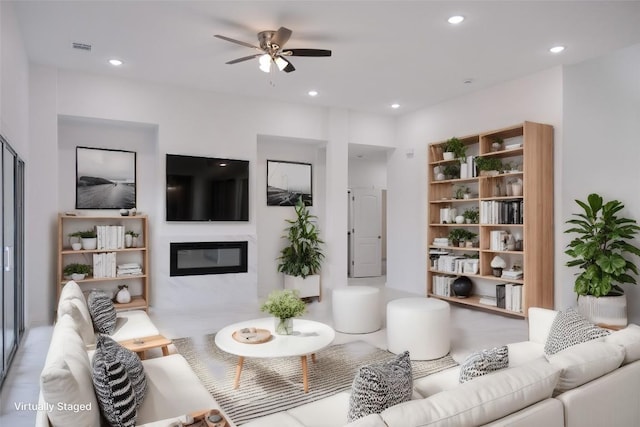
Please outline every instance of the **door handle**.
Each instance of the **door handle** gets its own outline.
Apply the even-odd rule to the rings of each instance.
[[[5,258],[4,263],[4,270],[7,272],[11,271],[12,267],[11,264],[11,251],[9,246],[5,246],[4,251]]]

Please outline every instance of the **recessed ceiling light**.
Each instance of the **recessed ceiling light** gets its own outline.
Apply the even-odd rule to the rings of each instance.
[[[308,93],[309,96],[314,97],[318,95],[318,91],[314,90],[310,90]]]
[[[454,15],[456,16],[450,16],[452,17],[448,18],[448,22],[451,24],[458,24],[464,21],[465,18],[463,16],[459,15]]]
[[[116,66],[121,66],[123,63],[124,62],[118,59],[110,59],[109,62],[111,65]]]
[[[553,53],[558,53],[562,52],[565,48],[564,46],[555,46],[549,49],[549,51]]]
[[[398,109],[400,106],[401,105],[397,103],[393,103],[392,105],[391,103],[391,108],[396,109]]]

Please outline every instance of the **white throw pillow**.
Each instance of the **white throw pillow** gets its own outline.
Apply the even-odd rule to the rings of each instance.
[[[75,298],[62,301],[60,302],[58,310],[58,317],[68,314],[73,320],[77,331],[82,338],[86,346],[89,346],[95,344],[95,334],[88,310],[87,311],[87,319],[83,314],[80,307],[83,303]]]
[[[624,357],[624,349],[620,346],[600,341],[590,341],[573,346],[555,354],[547,357],[549,363],[561,370],[560,378],[556,387],[556,392],[560,393],[577,387],[612,371],[619,367]]]
[[[75,328],[73,319],[68,315],[63,315],[55,325],[45,364],[40,377],[40,385],[45,402],[50,405],[51,411],[48,412],[49,420],[54,427],[64,427],[76,425],[90,427],[100,427],[100,414],[94,391],[91,373],[91,367],[84,343]]]
[[[640,326],[633,324],[629,324],[626,328],[613,332],[603,340],[607,343],[616,344],[622,346],[625,350],[625,356],[623,364],[627,364],[640,359]]]

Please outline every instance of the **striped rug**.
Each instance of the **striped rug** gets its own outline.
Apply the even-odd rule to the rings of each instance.
[[[214,343],[215,333],[201,337],[173,339],[173,342],[180,354],[184,356],[207,389],[236,425],[240,425],[253,419],[299,406],[334,394],[350,388],[357,369],[362,365],[388,359],[394,355],[362,341],[358,341],[330,346],[316,353],[317,363],[308,362],[309,386],[309,393],[303,392],[300,358],[245,359],[239,387],[236,391],[233,387],[237,357],[221,351]],[[431,361],[412,361],[414,378],[420,378],[456,365],[455,361],[448,355],[443,358]]]

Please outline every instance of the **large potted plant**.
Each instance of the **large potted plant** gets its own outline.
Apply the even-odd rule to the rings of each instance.
[[[573,218],[566,222],[572,226],[564,232],[575,235],[565,252],[573,259],[565,263],[569,267],[578,267],[580,270],[576,277],[574,289],[578,296],[578,311],[594,323],[618,327],[623,327],[627,325],[626,300],[621,284],[636,284],[636,280],[630,273],[638,274],[638,270],[634,262],[628,258],[633,255],[640,256],[640,249],[628,241],[634,239],[640,228],[635,220],[616,215],[625,207],[619,200],[604,202],[600,195],[594,193],[589,195],[586,202],[575,200],[583,212],[573,214]]]
[[[296,218],[286,220],[290,225],[286,230],[287,234],[281,237],[288,239],[289,244],[281,250],[279,258],[278,271],[285,273],[284,284],[286,289],[293,289],[298,291],[301,298],[316,297],[320,298],[320,279],[319,272],[324,256],[319,246],[324,242],[320,239],[318,227],[315,223],[316,216],[310,213],[300,197],[295,206]]]

